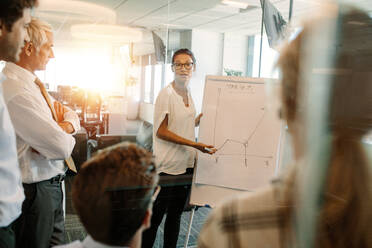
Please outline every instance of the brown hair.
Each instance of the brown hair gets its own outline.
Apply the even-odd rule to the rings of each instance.
[[[328,128],[332,137],[330,158],[328,166],[328,172],[323,194],[323,203],[319,210],[316,237],[316,247],[372,247],[372,180],[370,166],[361,142],[362,136],[372,128],[372,43],[372,20],[367,14],[359,10],[342,6],[341,11],[345,11],[338,23],[339,29],[338,43],[328,49],[336,48],[337,52],[334,69],[342,69],[342,75],[333,75],[330,81],[332,90],[329,103],[329,119]],[[284,116],[287,122],[298,121],[299,113],[299,89],[303,81],[301,72],[303,64],[302,59],[306,57],[305,43],[310,34],[310,25],[305,25],[304,29],[296,38],[283,49],[278,64],[282,72],[282,101],[284,109]],[[286,236],[285,243],[293,242],[293,226],[291,218],[294,212],[294,206],[297,198],[295,190],[298,186],[293,172],[288,181],[286,195],[286,204],[293,207],[286,208],[283,212],[284,219],[283,223]],[[320,25],[320,23],[312,23],[312,25]]]
[[[39,0],[1,0],[0,3],[0,20],[2,25],[5,25],[8,31],[11,31],[13,23],[15,22],[23,16],[23,10],[26,8],[31,8],[37,5],[38,1]]]
[[[128,245],[136,232],[141,226],[148,208],[151,207],[151,198],[158,181],[158,177],[153,159],[152,154],[132,143],[122,143],[115,146],[104,149],[91,159],[84,163],[74,181],[72,191],[72,197],[75,208],[83,224],[87,231],[95,240],[109,245],[118,246]]]

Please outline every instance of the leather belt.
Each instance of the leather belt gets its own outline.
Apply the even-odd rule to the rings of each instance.
[[[60,174],[48,180],[52,183],[56,182],[60,183],[65,179],[65,175],[64,174]]]

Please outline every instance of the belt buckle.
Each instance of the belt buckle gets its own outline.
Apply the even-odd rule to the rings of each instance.
[[[58,175],[52,178],[52,182],[56,182],[60,183],[64,180],[65,176],[61,174],[59,175]]]

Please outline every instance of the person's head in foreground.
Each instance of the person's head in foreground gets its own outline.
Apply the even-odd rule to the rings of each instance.
[[[305,25],[304,29],[295,40],[289,43],[282,52],[278,64],[282,74],[282,114],[288,125],[289,131],[293,139],[296,160],[300,161],[304,156],[305,151],[302,138],[311,126],[305,126],[301,120],[304,109],[313,106],[307,106],[304,102],[302,90],[307,79],[308,87],[316,87],[313,80],[328,77],[331,91],[329,101],[329,106],[324,106],[328,111],[326,126],[330,140],[329,159],[326,178],[322,196],[323,200],[318,213],[315,241],[316,247],[372,247],[372,181],[370,165],[362,146],[362,138],[372,127],[372,21],[368,14],[356,9],[345,6],[338,6],[336,12],[336,25],[337,38],[328,45],[315,50],[311,41],[324,35],[316,32],[320,26],[325,24],[331,17],[324,17]],[[311,55],[320,57],[326,53],[323,49],[335,52],[333,65],[325,69],[324,63],[311,63],[308,59]],[[289,206],[297,205],[298,197],[293,189],[297,188],[298,181],[291,179],[287,196]],[[284,223],[288,233],[293,229],[293,207],[284,212],[285,216]],[[293,234],[287,235],[288,243],[293,238]]]
[[[150,222],[152,211],[152,204],[157,191],[158,177],[152,154],[132,143],[122,143],[117,145],[103,150],[91,159],[85,162],[78,174],[74,180],[72,191],[72,197],[74,206],[84,226],[88,233],[94,241],[107,245],[122,247],[140,247],[142,232],[150,226]]]
[[[325,138],[329,138],[329,150],[322,156],[327,159],[326,166],[327,170],[325,182],[321,190],[321,200],[317,214],[314,247],[329,248],[372,247],[372,184],[371,167],[362,146],[362,138],[372,127],[372,21],[368,14],[350,7],[338,6],[324,16],[305,24],[300,34],[282,49],[278,63],[281,74],[281,115],[286,122],[291,135],[296,166],[291,167],[289,173],[268,188],[225,203],[216,209],[204,226],[199,239],[200,247],[235,247],[234,242],[242,247],[299,247],[297,223],[298,219],[297,212],[301,197],[299,193],[302,186],[306,166],[310,166],[304,137],[313,126],[305,125],[304,114],[310,108],[314,109],[318,98],[307,99],[309,91],[301,91],[310,87],[318,87],[317,80],[329,78],[323,82],[330,85],[330,95],[327,104],[318,111],[326,110],[326,133]],[[313,39],[320,39],[329,34],[322,32],[316,32],[324,28],[330,20],[338,24],[333,27],[337,34],[331,42],[317,44]],[[327,63],[327,52],[334,52],[335,58]]]
[[[38,1],[36,0],[1,0],[0,3],[0,60],[12,62],[17,62],[19,59],[19,54],[23,46],[26,35],[26,28],[31,19],[30,10],[33,7],[37,5]]]

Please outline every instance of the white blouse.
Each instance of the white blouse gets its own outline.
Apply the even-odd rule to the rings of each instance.
[[[186,168],[193,168],[196,154],[196,150],[191,147],[177,144],[160,139],[156,135],[158,128],[168,113],[168,129],[179,136],[191,140],[195,141],[195,117],[196,113],[194,103],[189,92],[188,97],[189,107],[185,106],[182,96],[176,93],[171,84],[170,84],[161,90],[155,102],[153,135],[154,139],[154,153],[159,173],[162,172],[173,175],[178,175],[186,172]]]

